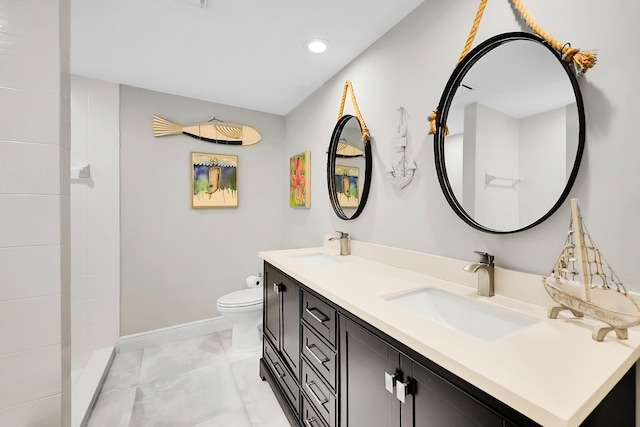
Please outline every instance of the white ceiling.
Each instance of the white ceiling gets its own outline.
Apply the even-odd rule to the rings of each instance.
[[[202,9],[201,0],[71,0],[71,72],[78,75],[245,108],[285,115],[420,4],[423,0],[208,0],[208,7]],[[322,38],[330,41],[329,50],[323,54],[312,54],[304,50],[303,43],[310,38]]]

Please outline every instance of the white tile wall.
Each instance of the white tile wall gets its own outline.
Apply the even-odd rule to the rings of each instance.
[[[59,147],[55,145],[45,144],[34,144],[0,141],[0,193],[17,194],[25,193],[34,194],[59,194],[60,189],[59,180],[43,180],[42,176],[56,176],[60,174]]]
[[[58,247],[52,246],[35,246],[0,248],[0,301],[4,301],[48,295],[56,295],[60,290],[61,264],[60,252]]]
[[[30,1],[6,0],[0,8],[0,43],[3,47],[0,59],[0,425],[20,425],[56,427],[64,426],[70,412],[70,389],[65,387],[70,377],[70,310],[69,306],[70,262],[70,190],[68,173],[70,152],[68,89],[69,13],[68,0],[36,0]],[[59,1],[67,5],[61,8]]]
[[[22,36],[0,32],[0,38],[3,48],[3,65],[0,69],[0,79],[6,87],[34,91],[43,93],[56,94],[59,86],[59,52],[51,47],[49,43]]]
[[[72,265],[71,294],[72,370],[81,370],[86,366],[95,351],[115,344],[119,337],[120,265],[119,214],[119,86],[115,84],[72,75],[71,90],[72,128],[71,139],[71,165],[90,164],[91,177],[71,180],[71,225]]]
[[[38,195],[22,194],[18,195],[0,194],[0,247],[10,247],[59,244],[61,239],[60,230],[61,197],[57,195]]]
[[[91,173],[94,178],[112,178],[116,179],[119,178],[119,153],[114,153],[100,152],[88,151],[88,160],[91,165]]]
[[[54,426],[59,424],[61,415],[61,400],[60,395],[55,395],[43,399],[33,400],[23,404],[1,409],[0,410],[0,425],[5,426],[21,426],[44,427]]]
[[[33,0],[26,2],[19,0],[3,0],[3,11],[8,19],[3,19],[3,32],[20,36],[24,36],[42,41],[50,41],[52,36],[58,34],[59,28],[58,21],[51,18],[58,16],[58,2],[47,0]],[[38,13],[33,13],[35,9]]]
[[[58,145],[59,141],[59,120],[60,100],[59,96],[46,93],[39,93],[4,87],[0,87],[0,115],[7,126],[0,127],[0,140],[43,143]]]
[[[61,331],[61,307],[59,294],[41,297],[4,301],[0,302],[0,342],[0,355],[23,351],[42,346],[52,346],[60,343]]]
[[[8,407],[58,394],[60,394],[61,382],[61,348],[59,344],[54,346],[42,347],[27,351],[19,352],[0,356],[0,383],[4,385],[10,383],[11,387],[0,387],[0,402],[3,402],[3,407]]]

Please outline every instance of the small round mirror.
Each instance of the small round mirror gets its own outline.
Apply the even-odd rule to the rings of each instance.
[[[362,128],[357,117],[350,115],[344,115],[338,121],[332,135],[328,152],[327,173],[327,182],[329,194],[333,209],[338,217],[344,220],[356,219],[365,207],[370,187],[372,168],[372,157],[370,141],[362,139]]]
[[[448,82],[438,107],[439,114],[434,141],[435,161],[439,181],[446,199],[457,215],[474,228],[487,232],[501,234],[522,231],[540,224],[558,209],[568,194],[576,178],[584,147],[585,129],[584,106],[575,73],[552,47],[539,37],[528,33],[517,32],[498,35],[478,45],[457,66]]]

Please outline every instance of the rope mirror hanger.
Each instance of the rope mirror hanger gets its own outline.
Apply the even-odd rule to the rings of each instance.
[[[561,43],[539,26],[524,6],[521,0],[510,0],[522,18],[530,29],[536,34],[542,38],[559,53],[564,61],[571,65],[578,75],[583,74],[595,65],[596,61],[596,52],[588,51],[581,52],[580,49],[572,47],[570,43]],[[488,0],[481,0],[464,47],[457,63],[459,64],[466,56],[469,52],[482,18]],[[435,134],[439,112],[437,106],[428,118],[430,125],[430,129],[429,134]],[[449,134],[445,125],[445,135]]]

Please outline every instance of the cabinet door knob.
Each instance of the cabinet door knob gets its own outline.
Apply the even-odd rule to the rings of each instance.
[[[279,293],[284,290],[284,286],[282,284],[274,283],[273,282],[274,291],[275,293]]]
[[[392,394],[394,394],[394,388],[396,383],[396,379],[397,377],[396,373],[392,374],[390,374],[387,372],[385,372],[385,387],[388,392]]]
[[[410,381],[408,378],[406,382],[397,381],[396,386],[396,396],[399,401],[403,403],[406,403],[406,396],[410,394],[411,394],[410,385]]]

